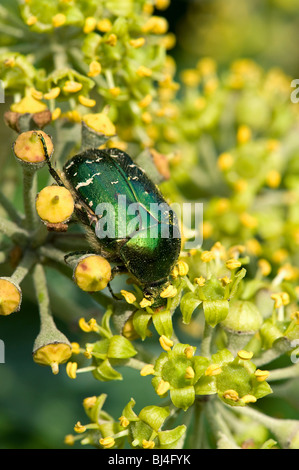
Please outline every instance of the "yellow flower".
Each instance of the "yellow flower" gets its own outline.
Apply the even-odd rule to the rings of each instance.
[[[72,354],[79,354],[80,352],[80,346],[77,342],[73,342],[71,343],[72,349]]]
[[[202,276],[198,277],[200,278],[196,278],[195,277],[194,282],[201,287],[205,285],[206,279]]]
[[[84,433],[86,431],[86,427],[84,425],[83,426],[79,420],[74,427],[74,431],[77,433]]]
[[[125,299],[127,303],[132,304],[136,301],[136,296],[131,292],[125,290],[121,290],[120,292],[123,296]]]
[[[89,323],[87,323],[85,319],[82,317],[81,319],[80,317],[78,324],[79,322],[79,327],[80,327],[82,331],[87,332],[91,332],[92,330],[92,329]]]
[[[260,259],[258,262],[258,266],[261,272],[264,276],[268,276],[271,272],[272,268],[269,262],[265,259]]]
[[[227,390],[223,393],[223,397],[226,399],[229,399],[233,401],[238,401],[239,397],[238,392],[234,390],[230,389],[228,390]]]
[[[281,176],[279,172],[277,170],[273,169],[266,175],[266,182],[268,186],[274,189],[278,187],[279,187],[281,180]]]
[[[83,31],[86,35],[87,34],[95,30],[97,24],[97,20],[93,17],[87,17],[85,20]]]
[[[170,351],[172,346],[174,345],[173,341],[164,335],[162,335],[161,337],[160,335],[159,341],[162,348],[166,351]]]
[[[141,369],[140,374],[142,376],[153,375],[155,374],[154,365],[152,364],[148,364],[146,365]]]
[[[70,446],[74,445],[75,441],[74,436],[73,437],[70,433],[69,435],[66,435],[64,439],[64,443],[67,445],[71,445]]]
[[[113,437],[105,437],[100,439],[99,442],[103,447],[107,449],[113,447],[115,445],[115,441]]]
[[[212,364],[206,369],[205,374],[207,376],[212,376],[219,375],[222,371],[222,370],[219,364]]]
[[[83,400],[83,406],[88,409],[92,408],[96,403],[97,401],[97,397],[95,396],[91,396],[93,397],[88,397]]]
[[[57,109],[56,107],[52,113],[52,121],[54,121],[58,119],[61,115],[62,111],[61,112],[61,108],[57,107]]]
[[[237,142],[241,144],[247,143],[251,138],[251,131],[249,127],[245,125],[241,125],[238,129],[237,134]]]
[[[154,302],[146,298],[143,298],[141,302],[139,304],[141,308],[143,308],[150,307],[152,304]]]
[[[116,98],[121,93],[121,89],[118,87],[113,87],[109,89],[109,93],[114,97]]]
[[[155,446],[155,442],[151,440],[148,441],[148,440],[143,439],[142,442],[142,447],[145,449],[153,449]]]
[[[97,22],[97,29],[101,32],[105,33],[110,31],[112,27],[112,25],[111,21],[107,18],[103,18]]]
[[[250,403],[254,403],[258,400],[257,399],[255,396],[248,394],[244,396],[241,399],[241,401],[247,404]]]
[[[165,381],[162,378],[157,388],[156,393],[160,396],[164,395],[169,390],[170,386],[169,382]]]
[[[237,269],[237,268],[241,267],[241,262],[233,258],[226,261],[226,267],[231,270]]]
[[[116,46],[117,42],[117,36],[113,33],[111,34],[110,34],[108,38],[107,38],[105,42],[109,45],[113,47]]]
[[[141,38],[131,39],[129,42],[129,43],[132,47],[137,48],[142,47],[145,43],[145,38],[143,37],[139,37]]]
[[[59,27],[65,24],[66,20],[66,16],[64,14],[60,13],[59,13],[52,17],[52,23],[55,28]]]
[[[161,292],[160,296],[163,298],[171,298],[175,297],[177,293],[177,289],[172,285],[171,284],[167,287]]]
[[[26,20],[26,24],[29,26],[31,26],[37,23],[38,20],[36,16],[33,15],[31,16]]]
[[[120,423],[121,426],[125,428],[129,426],[130,422],[129,421],[125,416],[121,416],[119,419]]]
[[[211,251],[203,251],[201,255],[201,261],[205,262],[209,262],[215,259],[215,253]]]
[[[231,168],[234,162],[234,158],[233,157],[230,153],[226,152],[220,155],[217,162],[218,167],[223,171],[227,170]]]
[[[189,365],[186,369],[185,378],[188,379],[193,379],[195,375],[194,369],[190,366]]]
[[[68,80],[63,87],[63,91],[66,93],[76,93],[82,89],[83,85],[80,83],[72,80]]]
[[[189,266],[185,261],[181,260],[179,260],[177,264],[178,272],[179,275],[182,276],[186,276],[188,274],[189,270]]]
[[[253,356],[253,352],[244,350],[239,350],[237,354],[240,359],[245,360],[250,360]]]
[[[182,71],[181,75],[181,79],[183,83],[187,86],[192,87],[197,87],[200,81],[200,76],[197,70],[195,69],[186,69]]]
[[[290,298],[287,292],[282,292],[280,293],[275,293],[271,295],[271,300],[272,298],[275,302],[275,308],[279,308],[282,306],[288,305],[290,301]]]
[[[263,370],[257,369],[254,374],[256,377],[257,381],[261,382],[266,380],[268,377],[270,373],[269,371],[265,370]]]
[[[164,34],[167,32],[168,28],[168,23],[166,19],[162,17],[155,16],[151,16],[142,27],[142,31],[146,33],[160,34]]]
[[[96,105],[96,101],[94,99],[90,99],[82,95],[79,95],[78,99],[81,105],[82,105],[86,107],[94,107]]]
[[[167,9],[170,4],[170,0],[155,0],[155,7],[160,10],[163,10]]]
[[[90,77],[94,77],[98,76],[101,72],[102,68],[100,63],[97,61],[95,60],[90,63],[89,68],[88,76]]]
[[[152,70],[149,68],[142,65],[141,64],[137,70],[137,74],[141,77],[150,77],[152,74]]]
[[[30,113],[32,114],[42,112],[47,110],[48,109],[47,105],[39,100],[37,100],[30,94],[31,95],[27,95],[23,98],[17,103],[13,103],[10,107],[11,111],[19,113]]]
[[[221,282],[223,286],[224,287],[231,283],[232,283],[232,281],[228,276],[224,276],[224,277],[220,279]]]
[[[67,375],[72,379],[75,379],[76,377],[76,373],[78,366],[78,364],[74,362],[68,362],[66,366],[66,371]]]
[[[191,359],[194,355],[195,351],[193,347],[191,346],[187,346],[184,351],[185,356],[189,359]]]

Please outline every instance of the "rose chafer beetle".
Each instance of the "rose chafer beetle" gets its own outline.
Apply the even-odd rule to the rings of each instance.
[[[119,273],[127,273],[142,289],[144,297],[151,300],[153,308],[162,306],[166,301],[159,295],[169,284],[169,276],[178,259],[181,247],[181,238],[176,215],[166,202],[158,188],[149,178],[142,169],[133,162],[129,155],[118,149],[89,149],[72,157],[64,166],[60,177],[50,163],[45,143],[41,137],[47,162],[51,174],[58,184],[67,187],[73,195],[75,202],[75,211],[78,218],[87,228],[89,242],[95,251],[117,265],[112,270],[112,278]],[[113,227],[113,231],[107,230],[107,226]],[[103,213],[102,207],[106,208],[106,214]]]

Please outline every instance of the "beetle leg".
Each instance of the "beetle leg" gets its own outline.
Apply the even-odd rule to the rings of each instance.
[[[118,301],[123,300],[116,295],[116,293],[115,295],[111,287],[111,286],[109,282],[107,286],[108,288],[110,293],[113,298],[114,299]]]
[[[67,260],[68,258],[79,255],[92,254],[94,254],[94,252],[89,250],[84,250],[86,251],[77,251],[69,253],[68,254],[64,256],[64,260],[66,264],[69,264]]]
[[[50,161],[49,155],[48,153],[46,144],[43,136],[39,133],[37,133],[42,145],[45,157],[47,163],[49,168],[49,171],[52,176],[59,186],[64,186],[64,184],[62,180],[59,175],[53,167]]]
[[[119,265],[112,268],[112,275],[111,279],[114,279],[115,276],[123,274],[127,274],[128,272],[127,268],[123,265]]]

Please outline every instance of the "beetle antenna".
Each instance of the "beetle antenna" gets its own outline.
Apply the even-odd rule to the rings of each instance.
[[[47,148],[45,140],[42,134],[38,133],[37,134],[41,142],[43,149],[46,161],[49,168],[49,171],[52,176],[55,180],[59,186],[64,186],[64,184],[59,175],[56,171],[51,164],[50,159]]]

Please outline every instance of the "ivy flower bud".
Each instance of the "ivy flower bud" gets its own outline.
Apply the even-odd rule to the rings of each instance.
[[[48,186],[42,189],[38,194],[36,198],[36,210],[39,216],[45,223],[54,224],[65,223],[69,220],[73,213],[74,209],[74,200],[69,190],[62,186],[52,185],[54,186]]]
[[[0,314],[5,316],[20,310],[21,301],[22,299],[22,295],[20,287],[15,284],[11,279],[2,277],[0,280]]]
[[[40,167],[44,165],[46,161],[43,145],[39,136],[39,134],[43,137],[45,144],[47,148],[48,155],[51,156],[53,152],[53,144],[51,138],[45,132],[41,131],[28,131],[20,134],[19,135],[16,140],[13,147],[14,153],[18,161],[28,163]]]
[[[59,364],[65,363],[70,357],[72,353],[72,349],[70,344],[64,335],[60,331],[56,329],[54,339],[48,339],[44,340],[43,335],[44,334],[40,334],[35,341],[33,349],[33,361],[41,365],[51,366],[52,372],[56,375],[59,371]]]
[[[74,281],[83,291],[90,292],[96,292],[102,290],[107,287],[108,284],[111,279],[111,267],[109,263],[106,259],[101,256],[97,255],[87,255],[80,259],[75,268],[73,272],[73,277]]]
[[[161,337],[160,335],[159,341],[162,348],[166,351],[170,351],[174,343],[173,342],[173,341],[168,338],[164,335],[162,335]]]

